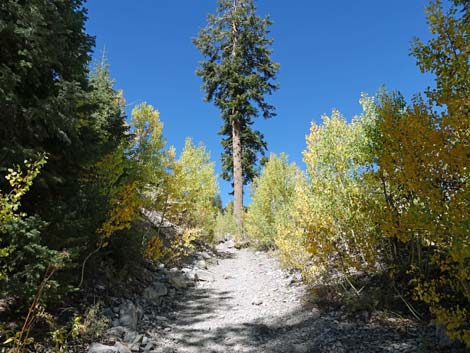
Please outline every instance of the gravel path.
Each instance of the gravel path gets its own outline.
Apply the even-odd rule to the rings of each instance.
[[[305,301],[306,288],[294,278],[280,269],[276,260],[266,254],[247,249],[237,250],[222,243],[220,250],[226,255],[208,269],[205,280],[179,297],[179,301],[167,323],[163,334],[158,338],[159,344],[151,352],[159,353],[182,352],[202,353],[221,352],[272,353],[345,352],[418,352],[421,342],[419,330],[413,325],[386,325],[367,319],[346,320],[339,312],[321,312],[315,307]],[[435,348],[429,351],[436,352]]]

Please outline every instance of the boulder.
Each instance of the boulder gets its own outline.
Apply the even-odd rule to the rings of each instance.
[[[152,302],[159,302],[161,297],[167,295],[168,291],[167,287],[163,284],[158,282],[156,282],[144,289],[143,293],[143,297],[148,300]]]
[[[133,302],[129,300],[123,303],[120,307],[120,316],[119,321],[120,325],[134,331],[137,329],[138,320],[142,314],[142,310],[136,306]]]
[[[185,277],[184,275],[176,273],[171,273],[170,278],[169,276],[169,281],[175,288],[180,289],[184,289],[188,287],[189,285],[188,281]]]
[[[93,343],[90,348],[89,347],[88,353],[131,353],[131,350],[120,342],[116,342],[113,346],[106,345],[98,343]]]
[[[226,248],[230,249],[235,247],[235,243],[234,240],[230,239],[231,240],[226,241],[224,245],[225,245]]]

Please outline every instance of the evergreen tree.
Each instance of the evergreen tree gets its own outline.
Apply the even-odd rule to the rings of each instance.
[[[213,101],[220,110],[224,122],[220,134],[224,136],[222,143],[224,150],[222,158],[224,180],[233,180],[234,192],[234,217],[240,230],[242,225],[243,195],[243,185],[252,180],[257,173],[256,165],[259,153],[265,154],[266,146],[263,135],[252,128],[253,118],[262,115],[265,119],[274,116],[274,107],[265,101],[265,96],[270,94],[278,87],[273,81],[279,68],[279,64],[272,62],[270,57],[272,40],[267,38],[268,28],[271,24],[268,17],[263,19],[256,15],[256,9],[253,0],[220,0],[216,15],[208,15],[208,26],[203,28],[194,42],[206,59],[196,72],[204,81],[203,88],[206,93],[206,101]]]
[[[85,32],[86,11],[81,0],[33,0],[25,2],[6,0],[0,3],[0,118],[2,125],[0,132],[0,189],[8,192],[10,187],[1,177],[6,173],[5,169],[27,160],[34,160],[39,153],[48,155],[48,162],[22,203],[22,210],[45,221],[49,225],[41,232],[40,243],[52,249],[65,249],[71,253],[71,265],[76,266],[89,248],[95,246],[96,230],[106,217],[108,201],[98,193],[92,181],[94,165],[118,147],[125,131],[124,122],[125,117],[118,92],[113,89],[105,61],[90,75],[89,70],[90,56],[95,40]],[[77,278],[68,274],[64,278],[69,283],[75,283]]]

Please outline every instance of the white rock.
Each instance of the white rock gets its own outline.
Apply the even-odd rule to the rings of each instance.
[[[213,282],[215,279],[212,273],[208,271],[202,270],[200,270],[196,272],[197,279],[200,281],[211,282]]]
[[[120,306],[120,320],[119,318],[120,325],[130,329],[130,330],[134,331],[136,330],[139,317],[138,316],[138,309],[136,305],[130,301],[127,301]]]
[[[317,307],[313,307],[311,311],[311,316],[312,314],[313,319],[317,319],[320,318],[321,314],[321,312]]]
[[[197,281],[198,279],[197,275],[195,270],[192,270],[187,272],[186,271],[185,276],[186,278],[191,281]]]
[[[129,331],[126,327],[120,326],[116,326],[107,330],[107,335],[115,336],[121,338],[123,338]]]
[[[188,280],[182,275],[178,274],[174,274],[169,278],[169,282],[175,287],[179,289],[184,289],[188,287]]]
[[[197,260],[196,266],[200,268],[201,269],[206,269],[208,268],[207,264],[205,260],[199,260],[198,262]]]
[[[99,343],[93,343],[90,348],[89,347],[88,353],[116,353],[118,352],[116,348],[113,346],[104,345]]]
[[[128,347],[123,344],[119,342],[116,342],[114,345],[114,346],[116,349],[117,353],[131,353],[131,351]]]
[[[212,256],[208,253],[206,251],[202,251],[200,254],[205,260],[207,260],[211,258]]]

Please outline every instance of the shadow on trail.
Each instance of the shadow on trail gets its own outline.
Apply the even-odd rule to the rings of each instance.
[[[254,321],[249,321],[238,324],[229,322],[233,312],[238,309],[231,304],[232,297],[235,293],[204,288],[190,288],[177,307],[177,317],[171,324],[171,336],[179,348],[170,352],[186,352],[199,353],[222,352],[226,353],[237,352],[310,353],[342,352],[361,353],[386,352],[416,352],[416,340],[420,338],[418,332],[414,329],[397,331],[396,328],[389,328],[369,323],[354,321],[340,321],[328,315],[316,317],[312,314],[311,307],[299,305],[297,309],[281,317],[262,317]],[[226,319],[220,325],[209,326],[216,321],[221,315]]]

